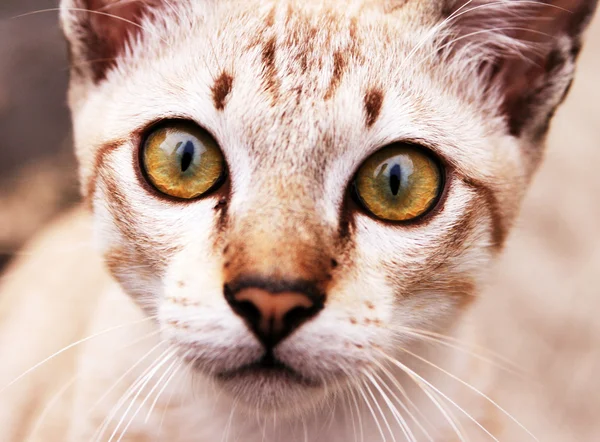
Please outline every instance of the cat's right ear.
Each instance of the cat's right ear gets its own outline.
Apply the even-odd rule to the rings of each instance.
[[[166,0],[61,0],[60,7],[61,24],[69,45],[72,75],[78,77],[78,80],[98,83],[105,79],[109,71],[116,66],[120,57],[124,56],[128,45],[146,31],[147,26],[163,6],[167,5]]]
[[[565,97],[573,78],[577,56],[581,48],[582,36],[594,13],[598,0],[444,0],[443,16],[449,32],[444,38],[441,47],[455,55],[460,62],[464,78],[479,78],[485,87],[486,100],[497,104],[498,111],[505,119],[508,133],[537,143],[545,136],[555,110]],[[535,158],[541,158],[538,152]]]

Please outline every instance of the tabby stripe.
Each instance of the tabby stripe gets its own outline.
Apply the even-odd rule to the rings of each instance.
[[[279,95],[279,81],[277,77],[276,60],[276,38],[272,36],[264,45],[262,51],[262,60],[264,67],[264,73],[265,89],[272,94],[273,104],[276,102]]]
[[[494,249],[501,249],[505,243],[508,231],[506,223],[504,218],[494,190],[482,183],[465,178],[464,182],[478,193],[481,197],[490,214],[492,227],[492,240]]]
[[[347,61],[346,56],[340,51],[336,51],[333,55],[334,66],[330,84],[325,95],[324,99],[328,100],[332,98],[340,84],[346,69]]]
[[[104,166],[107,156],[118,148],[126,143],[124,140],[118,140],[101,146],[96,153],[91,175],[86,186],[86,192],[84,196],[90,206],[92,205],[93,199],[97,185],[97,181],[101,170]]]
[[[366,93],[364,99],[364,105],[366,116],[366,126],[371,127],[376,122],[379,117],[381,110],[383,102],[384,96],[383,92],[379,89],[375,88],[370,88]]]
[[[212,88],[211,89],[213,101],[216,109],[221,111],[224,110],[226,104],[226,100],[230,93],[233,85],[233,78],[230,74],[225,71],[223,71],[221,75],[217,78]]]

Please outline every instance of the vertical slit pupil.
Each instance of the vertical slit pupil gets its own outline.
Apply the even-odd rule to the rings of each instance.
[[[400,189],[401,177],[401,169],[399,164],[396,164],[391,168],[389,178],[391,191],[394,196],[397,196]]]
[[[192,141],[187,141],[183,150],[181,161],[181,171],[186,172],[189,168],[192,162],[194,155],[194,145]]]

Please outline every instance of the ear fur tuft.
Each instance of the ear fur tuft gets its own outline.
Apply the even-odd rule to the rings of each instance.
[[[141,23],[144,18],[153,15],[164,2],[158,0],[61,0],[61,20],[63,29],[70,46],[70,54],[73,66],[73,73],[81,77],[88,78],[94,83],[98,83],[106,78],[107,72],[116,65],[116,60],[123,54],[129,43],[141,33]]]
[[[499,102],[499,108],[506,120],[508,133],[516,137],[522,136],[535,140],[542,138],[547,131],[552,115],[565,97],[573,78],[576,59],[581,48],[581,38],[596,8],[597,0],[557,0],[537,1],[515,0],[448,0],[443,11],[447,16],[439,47],[465,65],[466,75],[474,75],[481,79],[490,98]]]

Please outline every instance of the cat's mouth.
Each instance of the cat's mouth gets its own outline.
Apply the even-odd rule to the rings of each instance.
[[[272,352],[269,351],[260,359],[232,370],[223,371],[215,376],[220,380],[225,382],[230,381],[266,381],[298,384],[307,387],[320,387],[321,381],[307,377],[303,375],[275,357]]]
[[[321,399],[324,385],[320,379],[307,376],[298,370],[274,356],[272,352],[268,352],[257,359],[234,368],[229,368],[211,373],[212,377],[225,393],[244,409],[265,412],[276,412],[280,415],[288,413],[296,413],[303,405],[307,406]]]

